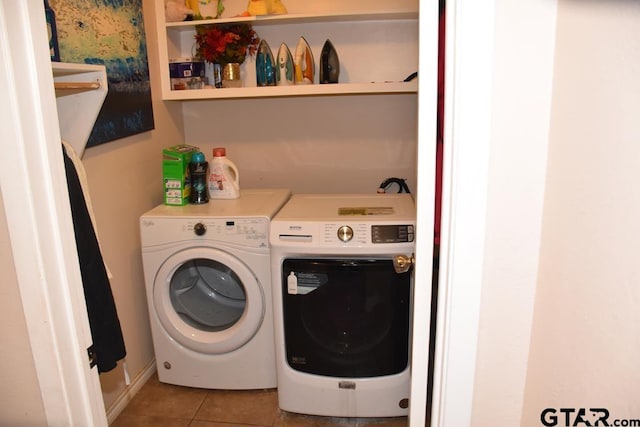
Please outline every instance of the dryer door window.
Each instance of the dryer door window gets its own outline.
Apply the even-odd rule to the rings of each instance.
[[[167,259],[158,271],[154,282],[153,297],[156,313],[165,331],[180,344],[189,349],[208,354],[218,354],[230,352],[246,344],[259,329],[265,315],[265,296],[261,285],[248,267],[241,261],[225,252],[211,248],[192,248],[180,252]]]
[[[241,281],[235,272],[227,266],[211,259],[200,258],[187,261],[178,268],[170,280],[169,289],[170,300],[174,309],[185,322],[193,327],[203,331],[214,332],[226,329],[234,325],[240,318],[244,311],[246,304],[246,295]]]
[[[282,266],[282,287],[285,342],[287,361],[290,367],[299,371],[323,376],[362,378],[396,374],[405,370],[408,365],[408,347],[411,273],[396,274],[391,259],[285,259]]]

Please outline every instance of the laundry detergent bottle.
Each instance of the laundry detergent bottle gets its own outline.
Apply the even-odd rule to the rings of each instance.
[[[209,202],[208,187],[208,165],[202,152],[197,152],[192,154],[191,160],[189,166],[189,172],[191,188],[189,198],[189,202],[192,204],[203,204]]]
[[[237,168],[233,162],[226,157],[226,148],[213,148],[213,157],[209,166],[210,171],[208,185],[210,199],[234,199],[239,198],[240,194],[239,185],[239,173]]]

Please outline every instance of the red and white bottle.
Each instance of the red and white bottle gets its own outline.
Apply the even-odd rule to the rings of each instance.
[[[240,197],[239,182],[239,173],[237,168],[233,162],[226,157],[226,148],[219,147],[213,149],[213,157],[209,165],[209,175],[208,186],[210,199],[236,199]]]

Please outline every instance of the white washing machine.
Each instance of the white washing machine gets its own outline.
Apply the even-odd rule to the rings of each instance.
[[[386,417],[407,415],[410,389],[409,356],[413,274],[406,266],[414,253],[415,223],[415,204],[410,194],[294,195],[272,220],[270,233],[272,266],[278,395],[280,408],[286,411],[314,415],[342,417]]]
[[[140,217],[142,255],[151,327],[159,380],[166,383],[192,387],[219,389],[248,389],[271,388],[276,386],[271,284],[269,233],[270,220],[290,197],[289,189],[241,190],[240,198],[232,200],[213,200],[203,205],[171,206],[160,205]]]

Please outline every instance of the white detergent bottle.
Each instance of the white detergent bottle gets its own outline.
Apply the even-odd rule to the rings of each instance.
[[[235,164],[226,157],[226,149],[221,147],[213,149],[213,158],[209,165],[210,174],[209,175],[208,186],[210,199],[236,199],[240,197],[239,182],[239,173]]]

